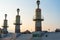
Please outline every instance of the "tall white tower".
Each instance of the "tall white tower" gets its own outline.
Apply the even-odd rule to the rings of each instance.
[[[20,22],[20,17],[19,13],[20,9],[18,7],[17,12],[16,19],[16,23],[14,23],[15,25],[15,33],[20,33],[20,25],[22,25]]]
[[[41,9],[39,7],[40,2],[41,1],[37,0],[37,7],[35,16],[36,17],[32,20],[35,21],[35,31],[42,31],[42,23],[40,23],[44,20],[41,18]]]
[[[5,14],[5,19],[3,25],[3,33],[6,34],[8,33],[7,28],[8,27],[7,24],[7,14]]]

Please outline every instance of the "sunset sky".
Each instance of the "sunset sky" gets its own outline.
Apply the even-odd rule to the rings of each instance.
[[[17,15],[16,9],[19,8],[20,10],[21,21],[22,23],[21,27],[21,31],[24,31],[28,29],[28,30],[32,31],[36,30],[34,28],[34,24],[33,17],[35,13],[35,9],[37,8],[36,1],[37,0],[0,0],[0,26],[2,29],[3,23],[3,21],[5,17],[4,15],[7,14],[8,24],[9,27],[8,28],[9,32],[14,32],[15,30],[14,31],[15,27],[15,24],[14,26],[15,21],[16,13]],[[42,16],[44,17],[44,21],[42,23],[42,30],[48,30],[49,32],[48,28],[49,29],[51,30],[49,31],[53,31],[57,28],[59,28],[60,30],[60,0],[39,0],[41,1],[40,6],[40,7],[42,11]]]

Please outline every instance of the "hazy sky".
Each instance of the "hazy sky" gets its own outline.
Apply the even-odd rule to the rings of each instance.
[[[21,30],[24,31],[28,29],[31,31],[34,31],[34,24],[33,17],[35,13],[35,9],[37,8],[36,1],[37,0],[0,0],[0,27],[4,26],[3,25],[3,21],[5,17],[4,18],[4,14],[7,14],[8,15],[7,20],[8,18],[8,24],[9,28],[8,29],[10,32],[13,31],[11,32],[15,31],[14,29],[15,25],[14,27],[15,20],[15,17],[17,13],[16,10],[18,8],[20,8],[21,21],[22,23]],[[56,29],[57,28],[59,28],[60,30],[60,17],[59,19],[60,15],[60,0],[41,0],[40,7],[42,11],[42,16],[44,17],[44,21],[42,23],[42,28],[43,30],[47,30],[50,29],[52,31]]]

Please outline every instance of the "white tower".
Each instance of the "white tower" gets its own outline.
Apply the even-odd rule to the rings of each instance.
[[[42,31],[42,23],[40,23],[44,20],[41,18],[41,9],[39,7],[40,2],[41,1],[37,0],[37,7],[35,16],[36,17],[32,20],[35,21],[35,31]]]
[[[15,33],[20,33],[20,25],[22,25],[20,22],[20,17],[19,13],[20,9],[18,7],[17,12],[16,19],[16,23],[14,23],[15,25]]]
[[[7,19],[7,14],[5,14],[5,18],[3,26],[3,33],[6,34],[8,33],[7,28],[8,27],[7,25],[7,21],[6,17]]]

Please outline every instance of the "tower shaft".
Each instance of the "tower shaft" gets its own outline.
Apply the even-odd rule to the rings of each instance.
[[[42,24],[41,26],[41,21],[36,21],[35,24],[35,31],[42,31],[42,26],[41,28]]]
[[[18,14],[16,17],[15,29],[15,33],[20,33],[20,16]]]

